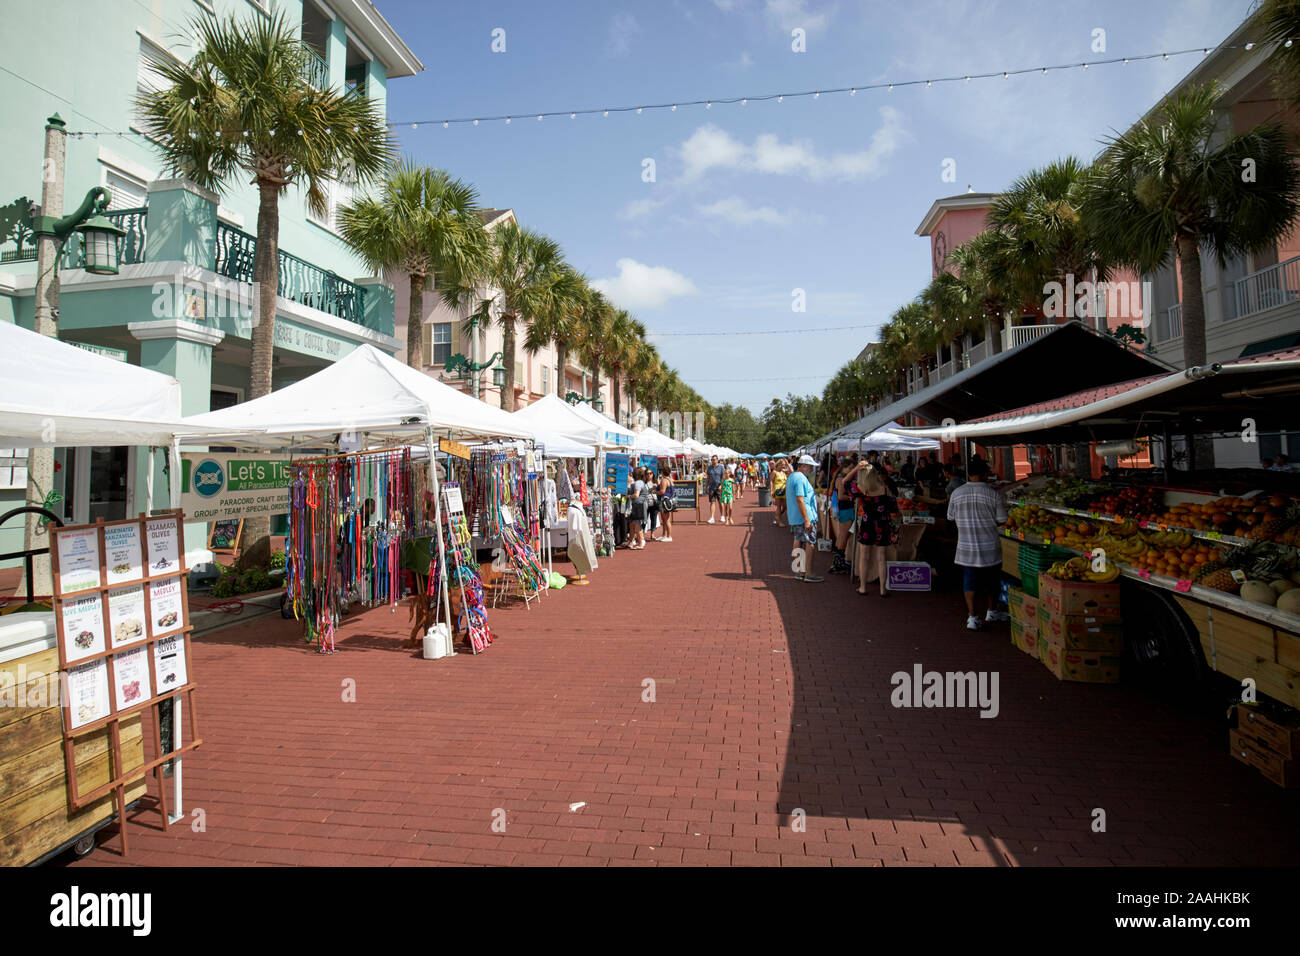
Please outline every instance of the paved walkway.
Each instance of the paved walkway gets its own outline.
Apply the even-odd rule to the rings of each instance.
[[[195,641],[203,748],[185,762],[185,808],[205,811],[205,833],[180,824],[164,835],[152,809],[136,812],[125,862],[112,835],[83,864],[744,864],[801,865],[1270,864],[1300,860],[1299,801],[1228,757],[1225,731],[1164,708],[1133,688],[1061,683],[1010,645],[1005,624],[984,634],[968,634],[957,594],[858,597],[843,577],[817,585],[795,582],[789,570],[789,539],[749,495],[735,527],[679,525],[673,542],[603,560],[591,586],[553,593],[540,607],[493,612],[499,643],[484,654],[426,663],[405,647],[406,611],[373,610],[345,620],[335,656],[319,657],[300,642],[297,624],[272,615]],[[1000,672],[1000,714],[983,720],[974,709],[894,709],[890,675],[919,663],[926,669]],[[1092,832],[1093,808],[1105,810],[1106,832]],[[341,700],[347,680],[356,682],[356,703]],[[654,702],[643,702],[647,680],[653,680]]]

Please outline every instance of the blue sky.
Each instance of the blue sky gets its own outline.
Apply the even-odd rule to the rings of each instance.
[[[935,198],[965,191],[998,191],[1028,169],[1069,153],[1091,158],[1105,134],[1130,124],[1195,64],[1195,56],[956,84],[732,105],[536,120],[536,112],[753,95],[1012,69],[1205,46],[1221,42],[1249,12],[1249,0],[1104,0],[1083,5],[991,0],[917,0],[905,4],[810,0],[662,0],[648,5],[613,2],[483,2],[438,4],[436,17],[425,0],[379,0],[380,9],[426,65],[424,74],[390,83],[388,109],[405,152],[477,185],[484,205],[514,208],[521,222],[555,237],[573,264],[657,333],[789,329],[786,334],[665,336],[654,339],[670,364],[711,402],[745,404],[757,413],[775,395],[813,393],[929,280],[929,243],[912,234]],[[513,122],[410,128],[412,121],[511,113]],[[799,334],[796,329],[864,325],[861,330]],[[805,30],[806,52],[793,52],[791,30]],[[956,161],[956,183],[940,179],[946,158]],[[804,289],[806,312],[791,311],[794,289]],[[1106,53],[1092,52],[1097,28],[1105,30]],[[493,52],[493,30],[504,30],[505,52]],[[654,160],[654,182],[644,182],[645,160]]]

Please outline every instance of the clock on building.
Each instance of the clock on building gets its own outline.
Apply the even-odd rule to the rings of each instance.
[[[934,234],[932,246],[934,269],[936,273],[944,271],[946,264],[946,260],[948,249],[946,236],[943,231],[939,231]]]

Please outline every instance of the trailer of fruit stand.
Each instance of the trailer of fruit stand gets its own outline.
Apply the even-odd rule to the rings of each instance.
[[[1123,586],[1126,662],[1137,678],[1190,692],[1203,689],[1212,671],[1239,683],[1249,679],[1259,696],[1300,709],[1300,615],[1275,605],[1300,580],[1299,522],[1287,516],[1300,513],[1300,474],[1241,469],[1237,473],[1173,471],[1173,439],[1182,437],[1194,470],[1197,439],[1233,437],[1249,442],[1260,434],[1291,430],[1295,398],[1300,392],[1300,349],[1292,349],[1089,390],[947,428],[943,435],[985,445],[1121,442],[1156,438],[1165,452],[1164,480],[1124,483],[1108,478],[1094,484],[1118,494],[1125,486],[1161,492],[1166,512],[1134,518],[1106,513],[1081,500],[1049,501],[1035,494],[1044,490],[1045,476],[1032,477],[1007,489],[1009,499],[1038,510],[1025,513],[1030,527],[1013,520],[1004,531],[1004,568],[1014,575],[1021,544],[1054,546],[1093,558],[1099,529],[1148,541],[1142,557],[1111,549],[1105,557],[1118,560]],[[1256,558],[1253,568],[1239,568],[1248,581],[1266,573],[1277,578],[1272,597],[1250,586],[1245,597],[1235,592],[1243,575],[1231,573],[1247,547]],[[1221,556],[1232,557],[1225,575],[1197,577],[1196,570]],[[940,429],[899,429],[903,433],[938,438]],[[1222,494],[1224,480],[1235,478],[1236,494]]]

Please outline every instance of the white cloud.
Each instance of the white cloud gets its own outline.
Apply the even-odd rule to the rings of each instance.
[[[618,12],[611,20],[608,36],[608,52],[614,55],[621,56],[629,52],[632,39],[641,33],[641,26],[632,14],[625,12]]]
[[[765,0],[765,13],[768,19],[786,32],[796,28],[801,28],[810,33],[820,31],[828,24],[833,8],[815,12],[809,9],[806,0]]]
[[[650,266],[627,257],[617,260],[618,276],[594,280],[591,285],[620,307],[630,309],[661,307],[672,298],[698,294],[700,290],[690,279],[669,268],[661,266]]]
[[[743,199],[732,197],[699,207],[699,212],[706,216],[720,218],[732,223],[744,225],[760,222],[774,224],[785,224],[789,219],[774,208],[765,206],[757,207],[750,206]]]
[[[872,136],[868,147],[862,150],[819,155],[809,140],[782,141],[774,134],[759,134],[751,147],[711,123],[700,127],[677,150],[684,166],[683,181],[696,181],[713,169],[752,171],[777,175],[801,175],[813,181],[834,180],[852,180],[882,175],[887,159],[901,146],[906,134],[901,113],[892,107],[880,107],[881,125]]]
[[[619,218],[626,220],[634,220],[646,217],[665,204],[666,200],[645,198],[629,201],[619,212]]]

